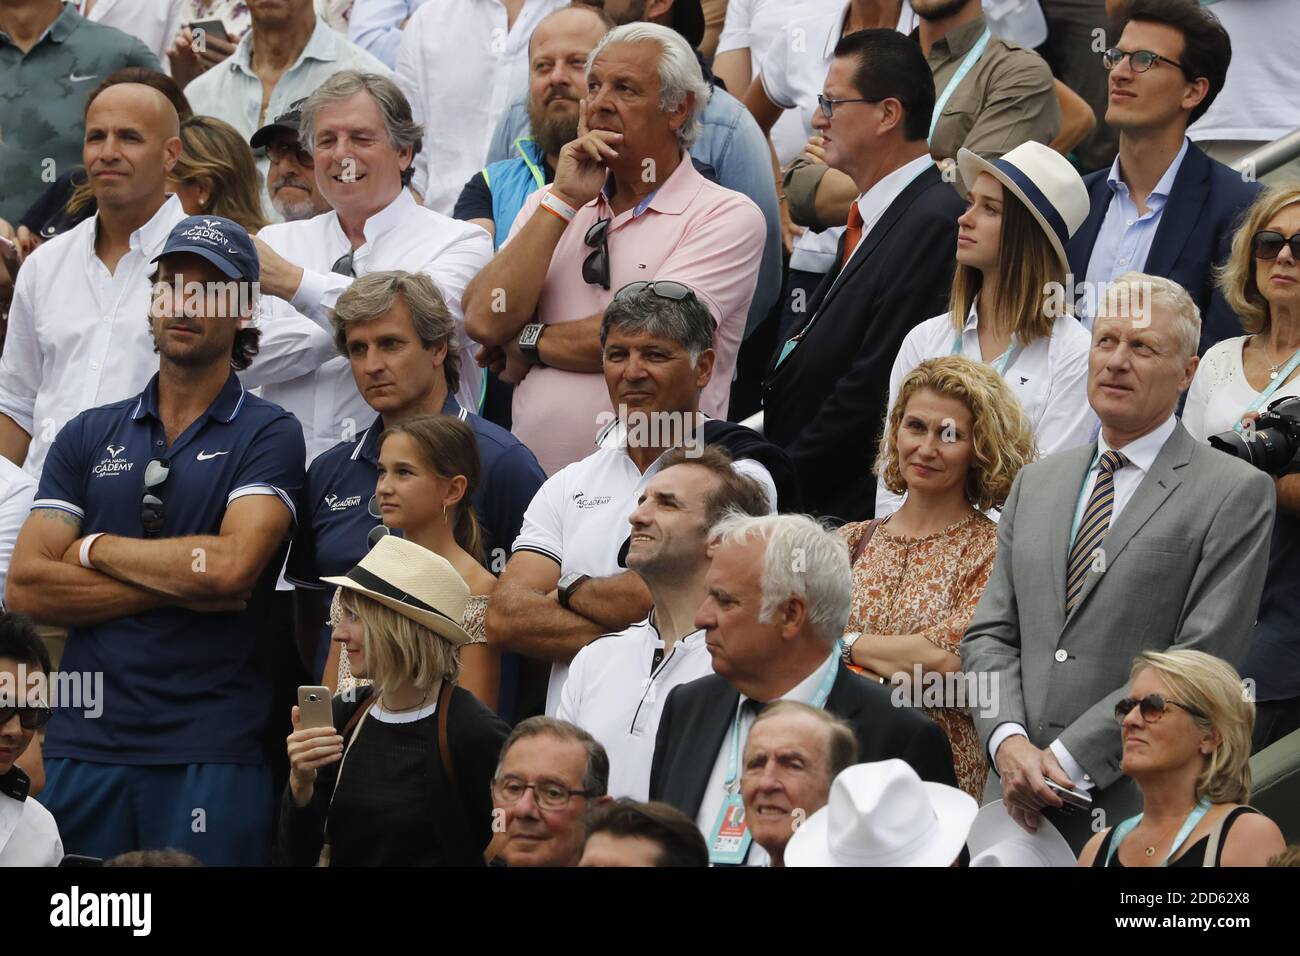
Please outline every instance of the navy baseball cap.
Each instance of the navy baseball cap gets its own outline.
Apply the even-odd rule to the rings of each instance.
[[[264,147],[281,131],[291,132],[297,137],[302,115],[302,107],[308,97],[303,97],[290,105],[286,111],[278,116],[270,123],[259,128],[252,136],[249,141],[251,147],[255,149]]]
[[[260,261],[254,242],[245,229],[230,219],[217,216],[191,216],[182,220],[172,229],[162,250],[151,262],[155,262],[174,253],[186,252],[198,255],[214,265],[229,278],[249,282],[257,281],[260,276]]]

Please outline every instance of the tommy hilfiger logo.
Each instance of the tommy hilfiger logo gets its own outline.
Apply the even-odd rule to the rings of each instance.
[[[118,458],[125,450],[125,446],[109,444],[106,448],[108,456],[100,461],[92,470],[92,474],[96,477],[111,476],[130,471],[135,463]]]
[[[332,493],[326,495],[323,500],[327,505],[330,511],[335,512],[345,510],[351,507],[358,506],[361,502],[361,496],[357,495],[340,498],[336,495]]]

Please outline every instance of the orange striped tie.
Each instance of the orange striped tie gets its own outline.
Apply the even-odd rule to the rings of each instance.
[[[1098,475],[1083,515],[1068,559],[1066,591],[1066,612],[1072,611],[1079,600],[1094,554],[1108,530],[1111,520],[1114,498],[1114,472],[1128,464],[1128,459],[1120,453],[1108,450],[1100,458]]]
[[[864,222],[856,201],[854,201],[849,212],[840,267],[842,269],[846,266],[861,238]]]

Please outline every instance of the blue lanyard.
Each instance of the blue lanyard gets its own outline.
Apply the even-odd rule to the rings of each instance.
[[[727,773],[724,786],[729,793],[735,793],[738,788],[739,771],[740,731],[741,715],[743,710],[744,700],[743,696],[738,703],[731,733],[730,749]],[[819,710],[823,708],[838,674],[840,661],[842,657],[842,647],[838,639],[835,645],[835,658],[829,664],[814,696],[809,705]]]
[[[1270,383],[1246,409],[1242,414],[1242,416],[1259,410],[1286,381],[1300,364],[1300,350],[1298,350]],[[1234,431],[1240,433],[1244,430],[1239,420],[1233,427]]]
[[[1169,861],[1186,840],[1192,831],[1210,809],[1211,805],[1207,798],[1203,797],[1189,814],[1175,837],[1172,845],[1161,866],[1168,867]],[[1111,839],[1106,860],[1106,866],[1110,865],[1111,860],[1115,855],[1119,846],[1127,836],[1143,819],[1144,814],[1139,814],[1117,825]]]
[[[935,104],[927,140],[931,142],[943,110],[947,102],[957,87],[974,66],[985,50],[991,38],[991,31],[986,28],[976,43],[968,53],[956,72],[945,88]]]
[[[1007,370],[1014,362],[1024,349],[1013,336],[1012,342],[1001,356],[989,363],[1000,377],[1004,377]],[[956,332],[951,353],[953,355],[961,355],[964,330]]]

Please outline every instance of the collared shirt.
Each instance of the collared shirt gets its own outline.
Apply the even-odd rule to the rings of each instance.
[[[36,489],[36,482],[32,477],[4,457],[0,455],[0,611],[4,608],[4,585],[17,536],[29,512]]]
[[[619,558],[632,533],[628,519],[647,483],[661,470],[667,451],[641,473],[624,446],[612,441],[589,456],[560,470],[546,481],[528,506],[520,533],[514,544],[513,551],[531,551],[550,558],[560,566],[561,577],[573,571],[595,576],[613,576],[625,570]],[[774,483],[768,470],[754,459],[739,459],[732,464],[736,471],[758,481],[767,491],[770,501],[775,500]],[[553,663],[545,711],[552,716],[558,709],[561,689],[568,674],[568,664]],[[600,438],[608,440],[618,421],[609,423]]]
[[[353,6],[347,32],[349,40],[371,53],[391,68],[395,68],[404,25],[426,0],[358,0]]]
[[[28,797],[30,781],[21,769],[15,766],[0,777],[0,867],[57,867],[64,856],[60,835],[54,818],[36,799]]]
[[[604,192],[581,208],[555,247],[537,306],[538,321],[555,325],[602,313],[619,287],[636,280],[670,279],[690,286],[716,321],[714,374],[701,396],[700,409],[711,417],[726,418],[731,383],[763,252],[766,226],[762,213],[750,198],[704,179],[683,152],[675,169],[648,201],[614,216]],[[585,455],[599,428],[599,416],[611,411],[606,383],[600,373],[576,373],[548,367],[534,367],[513,392],[513,430],[536,454],[548,476]],[[583,239],[598,220],[613,218],[607,232],[611,281],[609,290],[583,280],[582,264],[592,251]],[[512,239],[539,207],[542,191],[531,194],[510,230]]]
[[[82,163],[86,98],[109,74],[126,67],[137,66],[159,71],[159,61],[140,41],[117,30],[81,18],[72,3],[66,3],[57,18],[26,54],[0,31],[0,154],[0,218],[16,224],[30,205],[44,193],[55,176]]]
[[[424,126],[425,149],[416,156],[414,185],[430,208],[450,216],[459,193],[469,177],[483,167],[493,128],[514,98],[528,89],[528,42],[534,28],[547,14],[568,5],[567,0],[526,0],[510,25],[505,5],[495,0],[440,0],[417,10],[402,30],[396,66],[396,80],[411,103],[414,120]]]
[[[268,226],[259,234],[275,251],[305,270],[300,286],[290,303],[269,296],[265,301],[263,346],[284,347],[283,336],[296,340],[303,334],[300,323],[283,322],[284,317],[311,319],[320,334],[311,336],[313,350],[325,349],[319,368],[291,379],[277,375],[277,383],[263,388],[262,395],[296,414],[306,434],[309,461],[350,435],[357,434],[373,413],[356,388],[349,361],[333,348],[331,309],[354,278],[329,271],[335,262],[352,248],[333,210],[306,220]],[[461,351],[461,380],[457,398],[464,407],[478,408],[482,373],[472,357],[475,346],[465,332],[461,298],[464,288],[493,255],[492,241],[482,229],[421,207],[404,188],[388,206],[371,217],[364,225],[365,242],[353,252],[354,277],[392,269],[426,273],[437,285],[456,324]]]
[[[392,71],[373,55],[361,49],[336,32],[318,15],[313,33],[295,63],[280,76],[263,110],[264,89],[261,78],[253,71],[252,59],[256,30],[251,28],[242,38],[229,58],[203,73],[186,86],[185,93],[195,114],[214,116],[230,123],[246,140],[269,120],[286,112],[291,104],[311,94],[330,76],[344,70],[358,70],[392,78]],[[263,205],[267,215],[277,222],[281,218],[270,203],[265,184],[269,163],[262,150],[257,162],[263,193]],[[426,137],[426,149],[431,141]]]
[[[77,11],[91,21],[115,28],[138,39],[153,53],[169,73],[169,61],[165,52],[179,34],[182,10],[179,0],[96,0],[87,17],[85,10],[87,0],[76,0]]]
[[[729,726],[706,786],[696,821],[698,827],[708,840],[726,794],[725,786],[731,743],[732,730]],[[841,657],[833,651],[825,661],[803,680],[778,699],[796,701],[811,706],[828,668],[838,668]],[[743,706],[748,699],[742,694],[740,698],[741,710],[738,772],[743,772],[743,755],[749,733],[757,716],[756,710]],[[763,866],[769,864],[769,854],[756,843],[752,842],[744,866]]]
[[[1186,155],[1190,141],[1185,137],[1181,148],[1146,200],[1147,212],[1140,214],[1122,175],[1119,156],[1115,158],[1107,178],[1111,197],[1088,263],[1086,277],[1089,289],[1098,290],[1121,274],[1131,271],[1144,272],[1149,253],[1177,174]],[[1106,300],[1095,291],[1091,297],[1083,297],[1081,319],[1090,331],[1093,323],[1096,303]]]
[[[671,689],[714,672],[702,629],[681,637],[666,654],[652,611],[647,618],[617,633],[603,636],[584,647],[571,662],[556,716],[589,731],[605,748],[610,759],[609,796],[648,800],[650,775],[658,727],[664,702]]]
[[[1000,373],[1021,404],[1034,430],[1040,456],[1090,443],[1098,421],[1087,399],[1088,359],[1091,337],[1071,314],[1056,318],[1050,336],[1038,338],[1013,354],[1013,361]],[[891,412],[903,379],[926,359],[952,355],[955,333],[950,312],[922,322],[907,334],[891,371],[888,404]],[[993,363],[999,356],[982,356],[979,341],[977,304],[972,305],[960,336],[958,353],[974,360]],[[878,482],[875,517],[883,517],[899,509],[903,499]]]
[[[58,707],[48,725],[45,755],[114,764],[153,765],[213,762],[262,765],[262,736],[269,714],[271,685],[264,669],[263,627],[284,551],[265,566],[244,612],[200,613],[171,605],[70,630],[62,662],[63,671],[103,674],[102,712],[92,719],[82,710]],[[248,495],[275,495],[293,516],[305,473],[301,428],[285,410],[246,392],[233,371],[211,406],[168,446],[158,407],[158,377],[136,397],[84,412],[63,428],[51,448],[32,509],[65,510],[80,519],[82,535],[101,532],[141,539],[141,488],[150,460],[166,457],[171,469],[156,494],[164,500],[163,538],[219,534],[229,503]]]
[[[855,200],[863,224],[858,244],[853,248],[853,255],[861,245],[861,239],[869,235],[886,211],[908,186],[914,180],[933,165],[933,159],[927,154],[916,158],[888,173]]]

